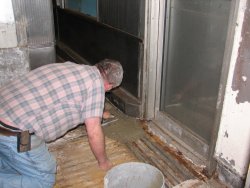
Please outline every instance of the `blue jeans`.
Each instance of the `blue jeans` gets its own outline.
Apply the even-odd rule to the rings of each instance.
[[[0,187],[3,188],[52,188],[55,182],[56,164],[55,160],[48,150],[48,149],[44,141],[43,141],[34,135],[31,136],[31,150],[27,152],[19,153],[17,151],[17,138],[14,136],[4,136],[0,135]]]

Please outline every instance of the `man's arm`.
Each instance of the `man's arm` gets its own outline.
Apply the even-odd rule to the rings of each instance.
[[[89,118],[85,120],[85,123],[88,136],[89,142],[91,149],[95,156],[98,162],[100,168],[104,170],[108,170],[112,167],[112,163],[109,160],[106,154],[105,147],[105,140],[101,125],[100,123],[101,119],[98,117],[92,117],[94,118]]]

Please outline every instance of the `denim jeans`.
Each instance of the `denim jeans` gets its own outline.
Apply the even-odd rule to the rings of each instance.
[[[52,188],[55,182],[56,164],[55,160],[48,150],[48,149],[44,141],[43,141],[34,135],[31,136],[31,150],[27,152],[19,153],[17,151],[17,138],[14,136],[4,136],[0,135],[0,187],[3,188]]]

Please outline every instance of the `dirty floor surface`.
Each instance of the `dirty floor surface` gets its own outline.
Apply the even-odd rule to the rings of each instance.
[[[95,188],[103,188],[103,181],[105,174],[105,172],[99,169],[96,161],[89,147],[87,137],[84,129],[82,126],[72,131],[60,140],[50,146],[51,151],[53,152],[57,159],[58,166],[57,169],[57,176],[55,188]],[[110,158],[115,165],[125,162],[134,161],[138,160],[130,153],[126,147],[112,139],[106,138],[106,142],[107,152]]]
[[[156,137],[147,133],[145,123],[125,115],[116,108],[107,102],[106,107],[115,117],[111,123],[103,123],[103,129],[105,134],[106,144],[106,148],[108,155],[112,162],[116,165],[128,162],[144,162],[152,165],[158,168],[164,175],[166,188],[171,187],[178,186],[186,188],[196,187],[203,188],[201,187],[221,188],[226,187],[215,181],[207,180],[205,176],[201,172],[191,165],[182,160],[181,162],[173,151],[169,151]],[[88,143],[88,139],[86,134],[85,127],[81,125],[69,132],[63,137],[54,142],[49,144],[49,148],[57,160],[57,171],[56,184],[53,188],[103,188],[104,184],[104,177],[106,172],[99,169],[96,161],[91,151]],[[185,184],[185,181],[194,180],[198,181],[195,187],[193,182]]]

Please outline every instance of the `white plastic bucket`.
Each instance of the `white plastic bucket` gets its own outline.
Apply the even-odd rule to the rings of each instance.
[[[104,188],[165,188],[164,181],[164,177],[161,171],[159,170],[155,167],[145,163],[135,162],[128,162],[130,163],[125,163],[114,167],[110,170],[109,170],[104,178]]]

